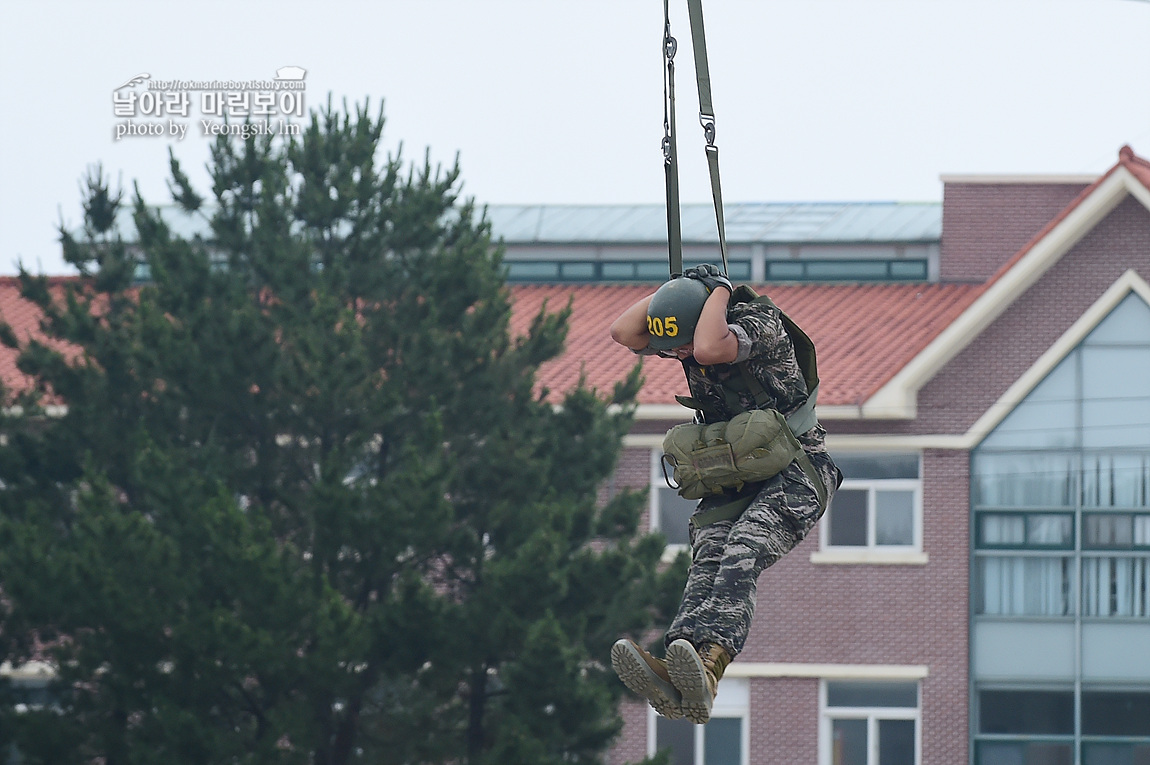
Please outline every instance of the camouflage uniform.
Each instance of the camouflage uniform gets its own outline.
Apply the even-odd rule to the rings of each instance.
[[[691,532],[692,561],[681,606],[665,638],[666,645],[682,637],[693,644],[716,643],[734,657],[743,649],[753,615],[758,576],[805,537],[821,515],[816,490],[798,463],[791,463],[785,470],[760,485],[749,507],[736,519],[716,522]],[[741,302],[728,308],[728,323],[738,339],[738,355],[734,363],[702,367],[690,359],[685,364],[691,395],[717,420],[727,420],[740,412],[731,410],[723,393],[724,381],[741,374],[735,365],[743,363],[773,399],[763,408],[773,408],[789,417],[806,399],[806,386],[791,343],[776,307]],[[798,438],[827,489],[827,501],[841,482],[841,475],[825,449],[825,430],[818,425]],[[731,496],[721,495],[702,499],[695,513],[733,501]],[[757,408],[752,392],[739,392],[744,411]]]

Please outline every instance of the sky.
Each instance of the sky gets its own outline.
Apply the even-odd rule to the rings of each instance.
[[[480,204],[662,204],[663,73],[662,50],[663,6],[658,0],[374,0],[160,3],[135,0],[9,0],[0,4],[0,273],[72,273],[60,255],[56,228],[81,224],[79,182],[96,163],[115,181],[154,204],[169,203],[167,158],[169,147],[204,194],[209,144],[199,91],[190,91],[189,116],[135,117],[133,124],[154,122],[186,131],[181,136],[115,135],[129,118],[115,114],[114,92],[143,94],[145,84],[121,87],[141,73],[151,80],[271,80],[283,66],[304,68],[304,105],[384,103],[386,151],[414,161],[462,165],[463,193]],[[724,197],[727,202],[941,201],[943,175],[1099,175],[1113,165],[1123,144],[1150,158],[1150,1],[1137,0],[705,0],[704,11]],[[685,0],[671,0],[672,34],[680,41],[675,63],[682,201],[710,202]]]

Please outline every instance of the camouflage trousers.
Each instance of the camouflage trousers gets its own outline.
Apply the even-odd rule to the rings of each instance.
[[[732,658],[743,650],[753,616],[759,575],[797,545],[810,531],[822,514],[815,488],[797,463],[792,464],[765,483],[749,506],[738,518],[714,523],[691,531],[692,560],[681,605],[665,637],[665,645],[681,637],[696,645],[715,643],[724,648]],[[827,489],[827,503],[841,481],[841,475],[828,454],[816,453],[808,456]],[[724,497],[702,499],[696,513],[727,501]]]

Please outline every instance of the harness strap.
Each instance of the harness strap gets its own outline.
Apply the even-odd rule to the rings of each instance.
[[[664,136],[662,146],[664,157],[669,266],[671,278],[675,278],[681,275],[683,271],[682,241],[678,181],[677,146],[675,125],[674,70],[674,58],[677,48],[677,42],[671,34],[669,11],[669,0],[664,0],[665,23],[663,44],[665,65],[664,82]]]
[[[715,145],[715,119],[713,106],[701,0],[688,0],[688,6],[700,107],[699,118],[703,129],[706,142],[705,148],[708,166],[724,273],[729,273],[728,257],[725,233],[725,225],[720,182],[718,158],[718,149]]]
[[[669,271],[672,278],[680,276],[683,270],[676,135],[675,127],[674,74],[674,56],[678,45],[670,30],[669,0],[664,0],[664,36],[663,41],[665,66],[664,85],[664,128],[663,149],[667,207]],[[718,149],[715,143],[715,126],[701,0],[688,0],[688,5],[700,108],[699,117],[706,142],[705,148],[723,268],[723,273],[729,273],[729,264],[719,170]]]
[[[693,514],[689,520],[689,524],[695,531],[714,523],[738,518],[752,503],[762,484],[756,484],[751,487],[744,489],[745,495],[728,503]],[[815,490],[820,509],[825,510],[827,501],[827,490],[821,478],[815,469],[807,454],[803,452],[795,459],[796,463],[811,482]]]

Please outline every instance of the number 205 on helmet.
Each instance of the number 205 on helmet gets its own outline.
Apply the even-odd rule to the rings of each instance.
[[[669,350],[691,342],[704,304],[709,293],[702,281],[691,278],[678,278],[664,283],[654,294],[649,304],[647,314],[647,326],[650,336],[649,347],[655,350]]]

